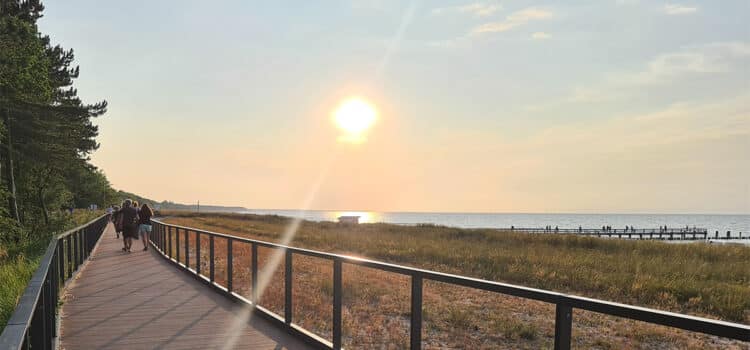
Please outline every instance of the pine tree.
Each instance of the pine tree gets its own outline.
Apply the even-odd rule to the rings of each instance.
[[[36,22],[42,16],[43,6],[40,1],[0,0],[0,158],[0,172],[3,186],[0,190],[0,194],[8,198],[7,214],[18,222],[36,222],[40,216],[45,224],[49,224],[49,211],[64,205],[82,204],[79,200],[107,200],[107,194],[113,191],[103,174],[88,163],[90,153],[99,148],[96,139],[99,129],[92,123],[92,119],[106,112],[107,101],[90,104],[82,102],[73,84],[79,73],[79,67],[74,65],[74,52],[52,44],[50,37],[39,34]],[[106,195],[92,196],[85,184],[74,184],[65,177],[75,175],[82,181],[91,181],[90,185]],[[82,191],[90,194],[76,196],[75,191]]]

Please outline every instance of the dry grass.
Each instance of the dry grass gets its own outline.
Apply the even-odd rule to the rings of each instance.
[[[303,222],[291,245],[300,247],[359,256],[395,263],[633,304],[750,324],[750,248],[738,246],[715,246],[704,244],[671,245],[660,242],[611,240],[571,236],[534,235],[493,230],[471,230],[427,225],[412,227],[384,224],[345,226],[332,223]],[[554,307],[548,304],[427,281],[424,286],[424,348],[546,348],[552,345],[554,325]],[[344,345],[357,348],[401,348],[409,344],[409,281],[405,277],[363,267],[344,265]],[[590,348],[743,348],[744,344],[576,310],[574,317],[574,346]],[[329,261],[295,255],[293,263],[295,274],[293,284],[294,322],[328,339],[331,332],[332,268]],[[174,213],[167,222],[268,241],[276,241],[290,219],[276,216]],[[246,245],[234,244],[233,282],[235,289],[249,297],[251,292],[249,270],[250,247]],[[261,305],[283,315],[283,261],[261,300]],[[217,281],[226,283],[226,240],[216,239]],[[202,261],[208,260],[208,239],[201,237]],[[262,268],[271,251],[261,247],[258,257]]]

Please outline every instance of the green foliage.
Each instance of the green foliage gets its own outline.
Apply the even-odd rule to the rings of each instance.
[[[102,172],[88,162],[89,154],[98,148],[97,138],[98,130],[91,120],[106,111],[106,101],[88,105],[81,101],[73,84],[79,73],[79,68],[74,65],[74,52],[52,44],[50,38],[39,33],[36,21],[40,18],[43,7],[39,0],[0,0],[0,323],[4,323],[14,308],[17,298],[25,287],[53,233],[91,218],[92,213],[70,215],[65,209],[96,204],[103,207],[116,201],[116,194]]]
[[[31,230],[19,227],[6,217],[0,217],[0,227],[10,227],[15,231],[10,234],[6,231],[0,231],[0,282],[0,329],[2,329],[14,310],[19,298],[23,292],[37,267],[40,259],[48,245],[52,235],[86,223],[101,215],[102,211],[77,210],[72,215],[62,212],[58,213],[51,220],[52,224],[45,227],[41,227]],[[22,236],[22,239],[16,242],[13,237]]]
[[[73,203],[75,207],[79,208],[86,207],[91,204],[97,204],[100,208],[117,203],[119,199],[117,194],[102,171],[94,167],[87,164],[86,166],[70,169],[66,175],[66,180],[67,188],[71,189]]]
[[[79,73],[79,68],[74,65],[74,52],[52,44],[50,38],[38,32],[36,22],[44,8],[39,1],[0,0],[0,118],[0,136],[0,172],[2,176],[0,193],[9,205],[0,214],[12,217],[22,226],[34,228],[53,225],[54,213],[64,208],[85,207],[91,204],[108,205],[116,200],[115,193],[103,173],[88,163],[88,155],[98,147],[95,139],[99,132],[91,119],[106,112],[106,101],[88,105],[78,98],[76,89],[72,86]]]
[[[52,91],[48,73],[50,65],[48,58],[44,52],[44,43],[37,35],[35,26],[17,17],[3,16],[0,19],[0,101],[7,106],[13,103],[47,102],[51,97]]]
[[[5,261],[0,265],[0,280],[4,282],[0,286],[0,328],[3,328],[13,312],[17,303],[27,284],[34,272],[38,264],[39,257],[31,258],[19,255],[13,259]]]

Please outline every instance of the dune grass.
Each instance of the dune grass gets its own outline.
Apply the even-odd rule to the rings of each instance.
[[[28,257],[19,255],[14,259],[3,260],[0,266],[0,280],[2,283],[0,286],[0,329],[4,327],[14,310],[20,296],[22,294],[38,265],[39,260],[39,256]]]
[[[0,329],[3,329],[14,310],[30,279],[38,267],[40,259],[48,245],[52,233],[46,232],[38,232],[29,235],[17,242],[6,242],[0,245]],[[55,231],[59,233],[90,221],[102,214],[100,211],[77,210],[73,215],[62,220],[62,227]]]
[[[463,229],[430,225],[408,226],[385,224],[364,224],[349,226],[328,222],[303,222],[291,245],[306,248],[365,257],[377,260],[614,301],[750,324],[750,247],[733,245],[675,244],[653,241],[631,241],[562,235],[529,234],[485,229]],[[549,305],[437,284],[425,289],[425,338],[438,339],[433,345],[440,347],[455,343],[482,347],[503,338],[503,342],[514,341],[517,347],[547,347],[553,327],[547,314],[555,315]],[[390,314],[382,319],[383,329],[364,328],[370,333],[397,344],[408,339],[408,285],[384,272],[353,268],[345,269],[345,303],[349,300],[344,317],[345,327],[371,317],[374,309]],[[574,330],[583,341],[579,346],[596,347],[600,344],[609,344],[616,348],[626,344],[674,344],[683,348],[701,348],[714,341],[696,341],[692,335],[648,325],[582,313]],[[171,212],[168,222],[269,241],[277,241],[290,218],[272,216]],[[309,279],[301,282],[307,291],[318,290],[320,295],[330,295],[330,269],[321,269],[323,261],[307,262],[295,260],[295,271],[306,271]],[[327,315],[324,302],[301,293],[294,298],[309,298],[294,305],[296,315],[298,305],[317,304],[310,313]],[[357,340],[357,334],[347,334],[350,345],[373,346],[365,340]],[[611,327],[621,331],[602,338],[597,336]],[[276,309],[282,307],[281,300],[269,295]],[[315,325],[323,321],[311,315],[306,322]],[[330,329],[320,326],[321,335]],[[235,275],[244,267],[234,267]],[[271,287],[281,290],[283,283]],[[637,335],[657,334],[651,338]],[[727,343],[713,343],[730,348]]]

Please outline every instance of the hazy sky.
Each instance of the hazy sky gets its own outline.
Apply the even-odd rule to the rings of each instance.
[[[155,199],[268,208],[299,208],[316,187],[310,208],[402,211],[750,213],[750,2],[743,0],[669,2],[638,0],[547,1],[267,1],[67,1],[47,1],[41,30],[66,47],[73,47],[82,72],[76,86],[87,101],[109,100],[109,112],[99,119],[101,147],[92,158],[116,187]],[[359,95],[378,107],[379,117],[363,144],[339,143],[330,114],[341,100]]]

